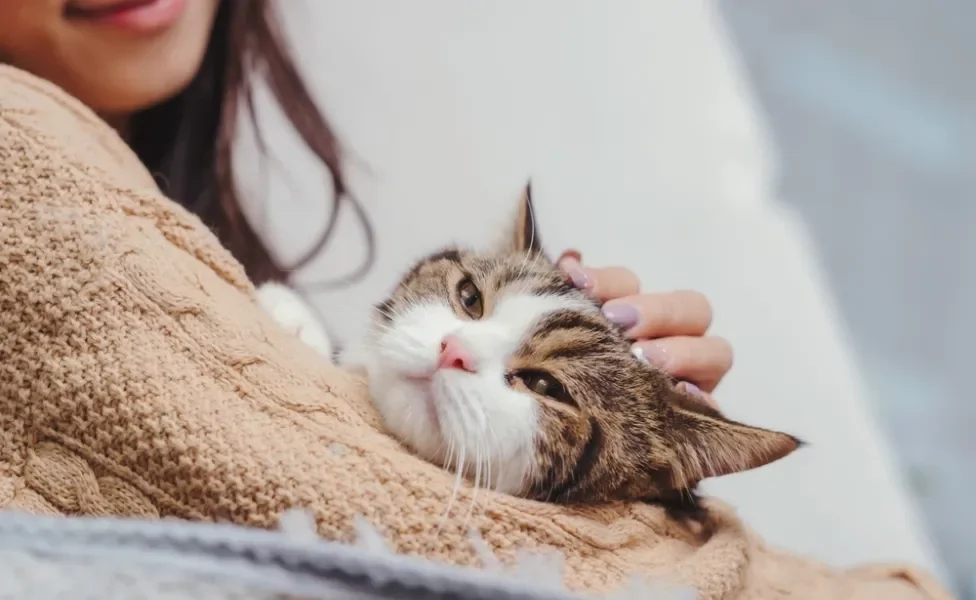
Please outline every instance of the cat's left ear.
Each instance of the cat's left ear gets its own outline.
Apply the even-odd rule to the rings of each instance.
[[[531,180],[525,186],[518,204],[515,221],[503,248],[503,252],[509,253],[530,254],[544,256],[536,221],[532,201]]]

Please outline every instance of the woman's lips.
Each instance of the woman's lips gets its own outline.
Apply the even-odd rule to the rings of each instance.
[[[164,29],[176,22],[186,7],[187,0],[78,0],[67,5],[65,12],[67,18],[92,24],[111,26],[143,33],[150,33]]]
[[[67,9],[69,12],[73,11],[89,13],[94,13],[132,8],[151,3],[154,0],[76,0],[67,3]]]

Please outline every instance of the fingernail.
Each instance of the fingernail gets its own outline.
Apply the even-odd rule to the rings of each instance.
[[[703,392],[702,390],[692,383],[682,381],[676,387],[681,390],[698,399],[708,406],[720,412],[720,409],[713,397]]]
[[[623,329],[628,330],[636,325],[639,319],[639,311],[635,306],[627,304],[616,304],[612,305],[604,305],[603,310],[604,315],[612,322]]]
[[[665,349],[655,344],[640,346],[635,346],[634,353],[648,363],[658,367],[664,367],[667,362],[667,353]]]
[[[561,254],[558,261],[561,265],[565,260],[574,260],[578,263],[582,262],[582,257],[581,253],[577,250],[573,249],[568,249]]]
[[[592,287],[592,282],[589,276],[577,261],[567,257],[560,266],[566,271],[575,287],[583,291],[589,291]]]

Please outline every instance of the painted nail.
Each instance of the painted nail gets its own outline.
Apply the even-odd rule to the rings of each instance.
[[[635,306],[627,304],[616,304],[612,305],[605,305],[602,310],[605,316],[612,322],[623,329],[628,330],[636,325],[639,319],[639,311]]]
[[[641,357],[650,364],[660,368],[666,365],[668,357],[666,349],[656,344],[650,344],[639,347],[642,356]]]
[[[567,269],[567,273],[570,277],[574,286],[583,291],[589,291],[592,287],[592,283],[589,277],[581,267],[576,266],[572,266]]]
[[[574,286],[579,289],[586,292],[592,288],[592,282],[589,276],[574,257],[566,257],[561,261],[560,265],[570,278]]]
[[[643,349],[639,346],[635,345],[632,348],[632,352],[635,357],[641,361],[646,363],[647,361],[644,355]]]
[[[683,381],[676,386],[679,390],[683,391],[696,398],[715,410],[721,410],[712,397],[702,391],[702,390],[692,383]]]

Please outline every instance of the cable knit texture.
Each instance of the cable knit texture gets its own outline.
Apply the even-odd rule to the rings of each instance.
[[[266,528],[274,526],[281,511],[298,505],[314,512],[321,535],[349,542],[356,514],[372,522],[397,551],[460,564],[480,564],[468,533],[472,527],[500,558],[511,561],[519,548],[560,551],[566,563],[566,582],[571,588],[602,591],[621,586],[633,574],[695,586],[703,599],[841,598],[890,600],[950,597],[933,580],[913,569],[883,566],[841,572],[767,547],[725,506],[713,501],[711,522],[701,532],[668,519],[659,508],[642,504],[571,509],[482,492],[479,507],[467,521],[463,509],[438,532],[436,527],[452,493],[453,477],[406,453],[382,431],[362,381],[329,365],[260,312],[245,273],[197,219],[163,197],[129,148],[87,109],[52,85],[7,67],[0,70],[0,507],[38,513],[162,517],[225,521]],[[471,495],[463,489],[455,506],[466,507]]]

